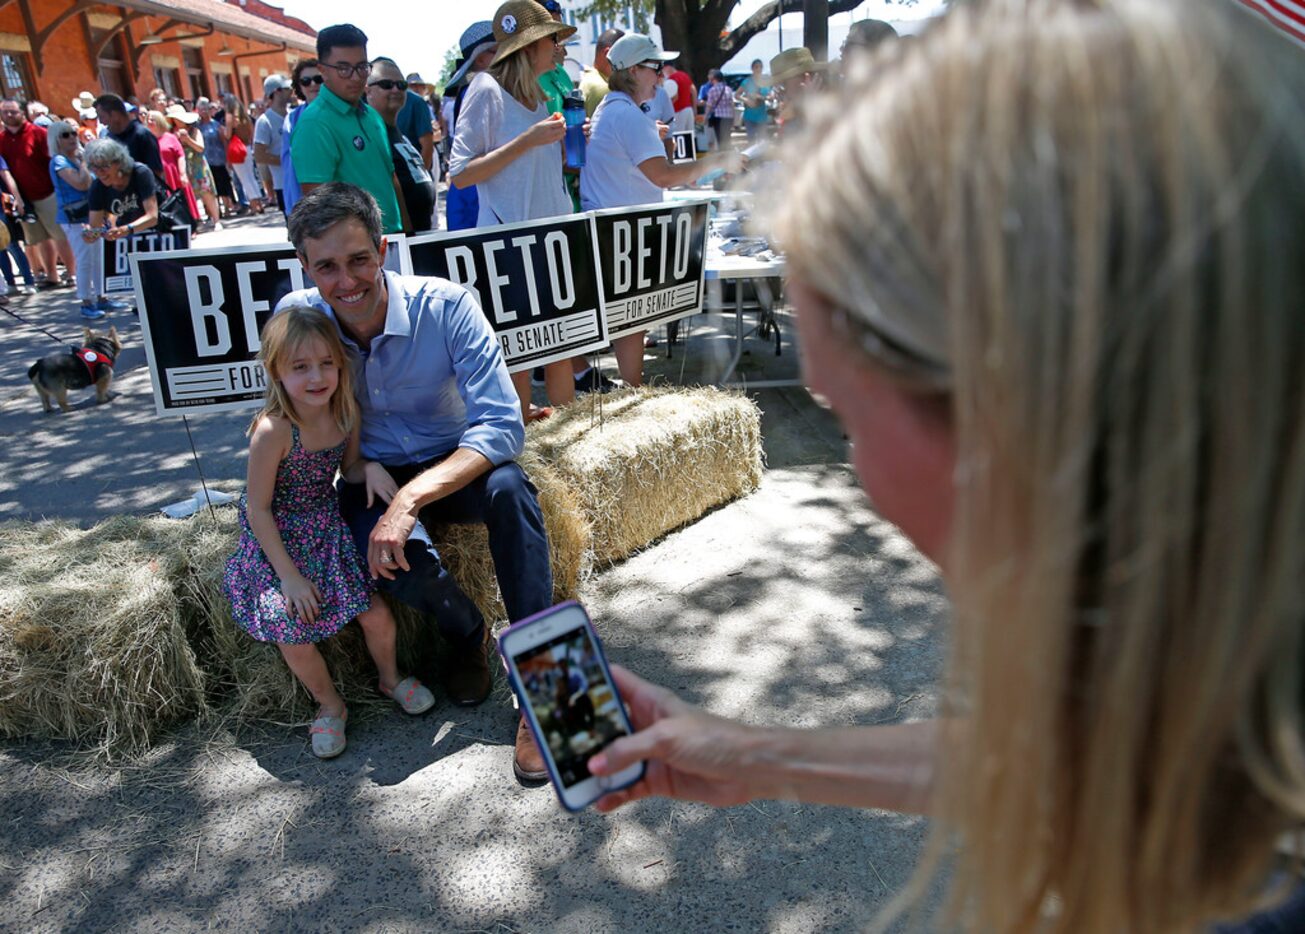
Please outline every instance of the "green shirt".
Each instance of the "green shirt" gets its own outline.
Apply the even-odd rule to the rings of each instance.
[[[323,87],[314,101],[307,106],[295,125],[291,146],[291,159],[296,177],[300,184],[323,184],[333,182],[346,182],[357,185],[372,194],[380,206],[385,233],[402,232],[401,214],[393,182],[393,165],[387,131],[380,115],[365,103],[351,105]]]
[[[552,70],[540,76],[539,82],[545,94],[547,107],[550,114],[562,112],[562,99],[574,89],[574,85],[566,69],[561,65],[556,65]]]

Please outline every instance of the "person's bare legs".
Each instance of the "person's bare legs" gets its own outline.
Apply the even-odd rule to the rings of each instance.
[[[396,662],[396,623],[388,606],[378,594],[372,594],[370,607],[357,617],[363,632],[368,651],[378,671],[380,690],[389,696],[400,680]]]
[[[211,191],[202,191],[199,194],[209,221],[215,225],[221,221],[221,216],[216,197]]]
[[[532,396],[529,371],[522,371],[511,374],[511,379],[519,399],[522,411],[523,421],[529,423],[530,419],[530,411],[532,407]]]
[[[613,349],[616,357],[619,375],[628,387],[638,387],[642,385],[642,368],[643,364],[645,331],[640,331],[612,340]]]
[[[55,247],[55,242],[51,239],[47,239],[37,246],[40,253],[43,266],[46,271],[47,277],[51,282],[59,282],[57,261],[58,253]]]
[[[66,238],[53,240],[55,252],[57,256],[62,262],[67,272],[69,280],[74,280],[76,271],[76,264],[75,255],[73,251],[72,245]]]
[[[573,365],[569,359],[545,365],[545,388],[550,404],[555,406],[562,405],[572,402],[575,397],[575,382]]]
[[[341,717],[345,710],[345,704],[336,689],[323,657],[314,644],[277,644],[289,668],[309,691],[319,705],[318,716]]]
[[[45,252],[42,248],[42,244],[33,245],[24,241],[23,248],[27,257],[29,266],[34,278],[50,277],[45,262]]]

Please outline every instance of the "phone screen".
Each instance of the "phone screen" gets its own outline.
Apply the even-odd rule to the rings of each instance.
[[[586,629],[581,627],[513,655],[513,660],[526,696],[548,745],[563,787],[570,788],[590,777],[587,760],[618,737],[628,735],[615,693]]]

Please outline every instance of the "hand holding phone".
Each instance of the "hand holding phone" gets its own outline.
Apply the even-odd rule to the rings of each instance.
[[[526,721],[534,736],[562,805],[572,811],[580,810],[610,792],[627,787],[643,778],[644,763],[634,763],[612,775],[592,776],[587,765],[590,758],[618,739],[634,733],[593,625],[581,605],[569,601],[512,625],[499,636],[498,643],[512,688],[518,696]]]

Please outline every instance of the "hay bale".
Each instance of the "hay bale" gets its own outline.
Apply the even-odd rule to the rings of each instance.
[[[162,519],[148,521],[187,529],[177,543],[185,572],[177,583],[188,628],[212,690],[223,695],[225,711],[237,719],[302,718],[312,712],[312,699],[290,672],[275,646],[255,641],[234,623],[221,584],[227,558],[234,550],[239,533],[235,509],[219,509],[217,523],[202,517],[178,522]],[[556,600],[573,599],[590,564],[590,531],[577,502],[562,479],[540,460],[527,457],[521,462],[539,491],[550,548]],[[483,525],[445,525],[430,530],[432,538],[455,579],[492,625],[506,618]],[[336,636],[318,645],[349,707],[391,703],[375,692],[376,675],[358,624],[352,622]],[[396,601],[390,601],[398,626],[397,655],[401,670],[426,674],[436,667],[439,643],[432,623]]]
[[[592,529],[594,561],[601,566],[626,558],[665,534],[700,517],[709,510],[751,492],[759,485],[763,469],[759,408],[743,394],[707,388],[673,390],[644,388],[613,393],[599,399],[592,395],[556,411],[552,418],[530,425],[526,451],[551,465],[577,500]]]
[[[173,581],[181,566],[162,540],[141,531],[141,520],[118,518],[84,531],[62,522],[0,523],[0,736],[68,739],[105,757],[144,749],[163,728],[206,709],[204,679],[187,638]]]

